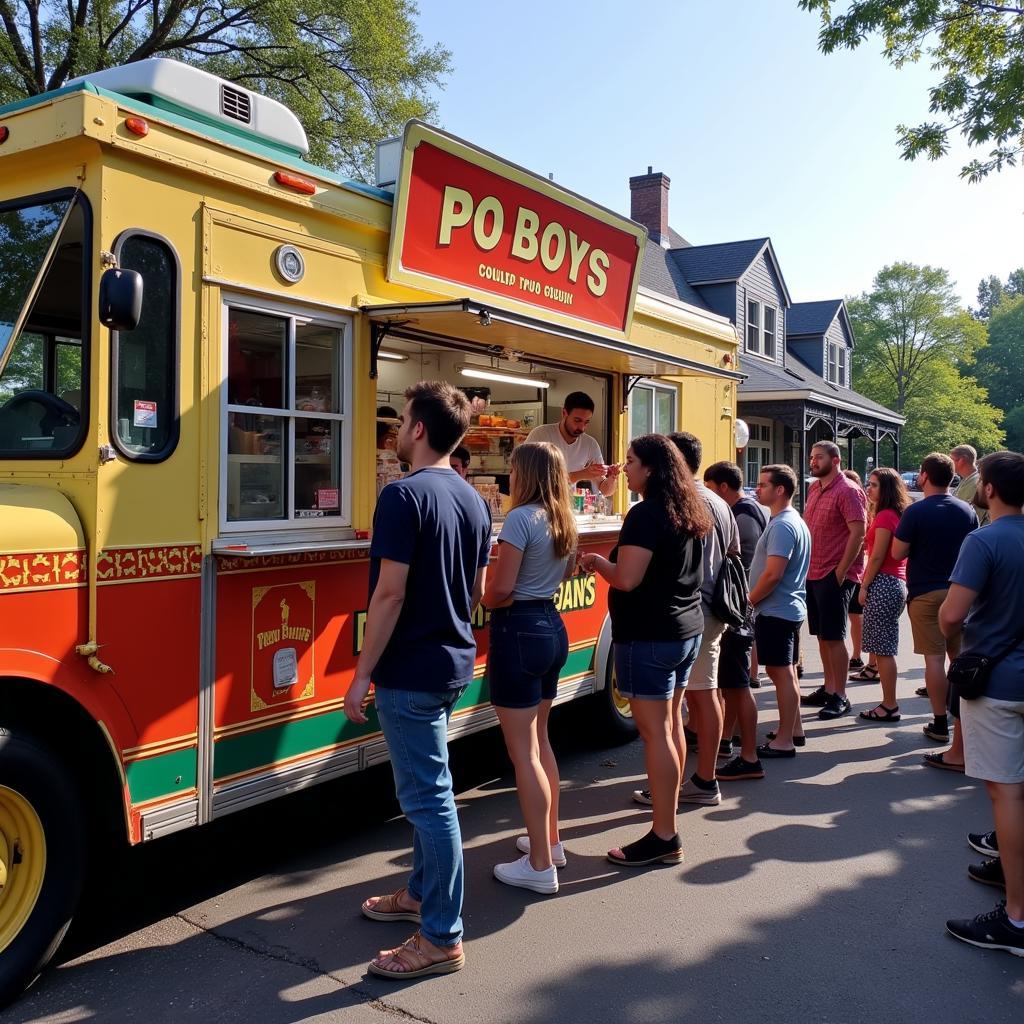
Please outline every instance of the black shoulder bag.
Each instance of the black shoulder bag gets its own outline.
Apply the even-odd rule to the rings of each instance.
[[[715,584],[710,604],[711,613],[728,626],[736,628],[742,626],[747,616],[748,602],[748,582],[739,553],[729,553],[726,539],[719,527],[718,521],[712,513],[716,534],[722,546],[724,557]]]
[[[1023,631],[998,655],[992,657],[975,653],[967,653],[958,655],[951,660],[947,673],[947,679],[961,699],[974,700],[985,694],[993,668],[1024,641]]]

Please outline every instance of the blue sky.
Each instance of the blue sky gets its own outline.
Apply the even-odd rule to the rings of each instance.
[[[453,52],[454,72],[437,96],[440,126],[480,146],[544,175],[609,208],[629,213],[628,178],[652,167],[670,176],[670,223],[694,245],[770,235],[794,302],[860,294],[882,266],[901,259],[948,268],[965,302],[974,303],[978,279],[993,273],[1003,278],[1024,261],[1024,173],[1019,167],[971,186],[957,176],[968,151],[958,144],[951,156],[935,163],[902,161],[895,143],[895,125],[928,120],[926,87],[935,78],[925,64],[896,71],[882,58],[880,41],[871,39],[857,51],[822,55],[817,51],[817,17],[797,9],[796,0],[671,0],[658,4],[632,4],[615,0],[518,0],[513,4],[472,4],[453,0],[421,0],[420,31],[426,43],[441,42]]]

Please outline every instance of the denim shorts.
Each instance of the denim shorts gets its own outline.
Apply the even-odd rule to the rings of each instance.
[[[661,642],[657,641],[635,641],[615,644],[613,653],[617,687],[621,695],[630,699],[649,700],[670,700],[677,685],[684,687],[696,660],[701,641],[701,634],[687,639]]]
[[[568,657],[568,639],[562,619],[552,600],[524,601],[491,611],[487,673],[491,703],[496,706],[510,708],[527,708],[539,705],[542,700],[553,700],[556,695],[559,675]]]

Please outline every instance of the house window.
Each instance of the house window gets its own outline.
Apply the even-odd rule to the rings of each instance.
[[[745,466],[744,474],[746,486],[750,488],[756,487],[762,467],[772,463],[772,453],[773,429],[770,421],[747,421],[750,432],[750,439],[744,452]]]
[[[776,318],[777,312],[776,308],[755,300],[748,300],[747,307],[746,342],[747,351],[770,358],[775,357]]]
[[[351,349],[347,322],[327,317],[310,317],[285,308],[252,308],[232,303],[225,308],[226,405],[224,409],[225,459],[222,480],[222,529],[347,526],[350,521],[349,417]]]
[[[774,358],[775,354],[776,312],[775,308],[766,305],[763,309],[763,321],[762,348],[763,354],[767,357]]]
[[[849,386],[847,371],[848,367],[847,350],[845,345],[837,343],[828,343],[828,357],[826,379],[830,382],[839,386],[845,387]]]

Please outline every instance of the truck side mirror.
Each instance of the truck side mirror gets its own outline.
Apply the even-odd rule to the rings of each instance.
[[[100,279],[99,296],[99,317],[102,323],[111,330],[130,331],[136,328],[141,317],[143,296],[143,278],[137,271],[116,268],[105,270]]]

